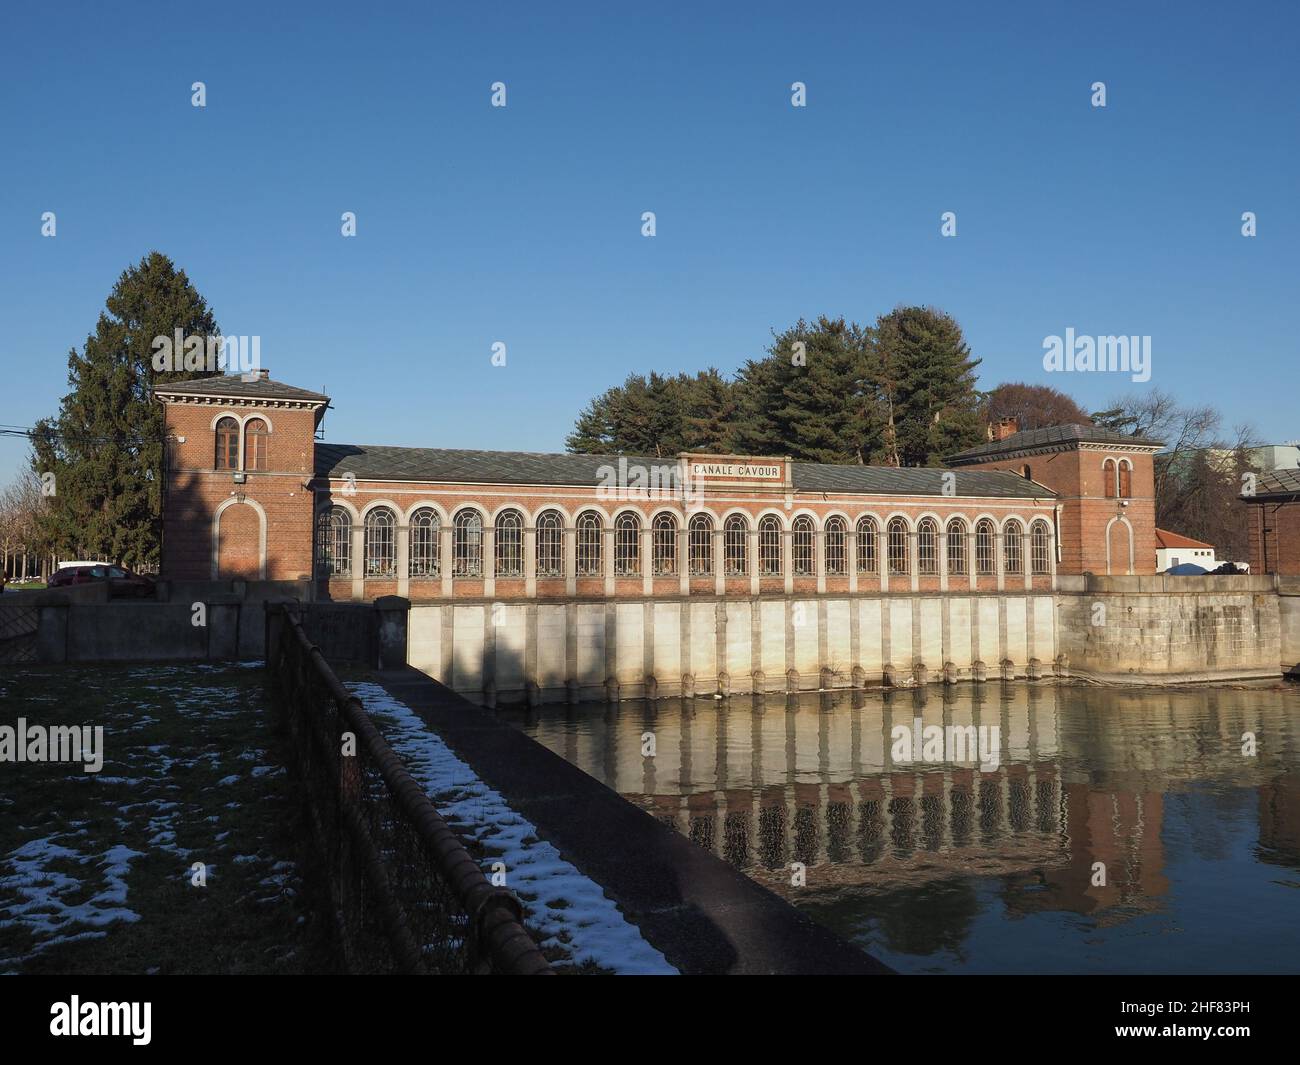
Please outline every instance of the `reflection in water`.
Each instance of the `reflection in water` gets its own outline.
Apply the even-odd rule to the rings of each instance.
[[[544,707],[510,712],[510,719],[544,745],[902,971],[1107,972],[1300,971],[1300,691],[1293,686],[1136,691],[1024,682],[879,692]],[[962,758],[901,762],[896,740],[930,727],[996,726],[1001,743],[996,768]],[[806,886],[791,886],[793,862],[806,866]],[[1246,733],[1255,736],[1257,754],[1243,754]],[[654,756],[641,754],[652,737]]]

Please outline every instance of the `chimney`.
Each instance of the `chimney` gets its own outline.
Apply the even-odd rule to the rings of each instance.
[[[993,442],[1001,441],[1019,431],[1018,419],[1013,416],[1001,418],[996,425],[990,424],[987,431],[989,440]]]
[[[257,368],[257,380],[265,381],[269,380],[269,369],[265,368]]]

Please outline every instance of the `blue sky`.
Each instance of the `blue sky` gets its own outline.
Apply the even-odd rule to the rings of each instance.
[[[46,4],[10,5],[0,46],[0,423],[26,425],[55,410],[66,385],[66,350],[83,343],[120,271],[156,247],[187,270],[228,334],[261,335],[263,363],[276,378],[333,395],[326,436],[334,441],[558,451],[585,401],[633,372],[736,368],[797,317],[829,313],[868,321],[900,302],[934,303],[956,316],[981,359],[981,386],[1017,379],[1054,384],[1093,409],[1133,388],[1166,387],[1188,401],[1211,402],[1273,442],[1300,437],[1295,410],[1300,66],[1293,61],[1299,18],[1292,4],[698,4],[627,6],[600,4]],[[1045,374],[1042,341],[1069,328],[1080,334],[1150,334],[1154,373],[1145,387],[1116,374]],[[25,442],[0,439],[0,481],[10,478],[25,456]],[[340,236],[341,212],[357,212],[359,236]],[[57,212],[58,237],[39,235],[43,211]],[[1257,213],[1259,236],[1241,236],[1241,212]],[[957,213],[957,237],[940,237],[942,212]],[[508,107],[490,107],[492,82],[506,83]],[[791,107],[791,82],[807,83],[807,107]],[[207,108],[190,106],[193,81],[207,83]],[[1090,106],[1091,84],[1105,81],[1108,107]],[[656,212],[657,236],[641,237],[641,212]],[[495,341],[507,344],[507,366],[490,365]]]

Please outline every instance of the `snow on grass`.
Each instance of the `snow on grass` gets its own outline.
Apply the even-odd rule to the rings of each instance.
[[[7,855],[3,866],[9,871],[0,877],[0,891],[8,902],[0,908],[0,928],[17,925],[43,937],[33,951],[41,952],[57,944],[107,935],[104,931],[84,931],[85,926],[98,930],[115,922],[136,922],[141,916],[125,906],[127,895],[126,877],[132,860],[143,855],[119,843],[101,854],[86,854],[58,841],[73,842],[72,836],[85,834],[82,830],[28,841]],[[84,895],[93,881],[93,871],[82,877],[66,871],[69,866],[95,866],[105,885],[85,902],[71,901]],[[20,959],[3,958],[0,965],[10,966]],[[81,927],[77,933],[68,934],[69,927]]]
[[[475,841],[486,853],[482,863],[488,876],[495,861],[505,863],[509,885],[526,904],[526,924],[540,937],[541,948],[561,947],[578,963],[590,962],[619,974],[669,974],[677,972],[623,915],[601,887],[563,859],[555,846],[539,838],[535,827],[513,810],[499,793],[485,784],[413,711],[377,684],[354,682],[347,685],[379,723],[388,742],[427,791],[437,810],[464,839]]]

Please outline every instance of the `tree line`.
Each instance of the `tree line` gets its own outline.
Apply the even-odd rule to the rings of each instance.
[[[1009,382],[987,393],[978,390],[975,359],[959,325],[949,314],[932,307],[906,306],[880,316],[871,327],[825,315],[812,322],[801,320],[774,338],[762,357],[748,359],[731,379],[715,368],[672,376],[635,374],[593,399],[579,415],[565,445],[574,453],[625,453],[662,457],[685,451],[785,455],[808,462],[900,466],[935,466],[947,456],[985,441],[987,424],[1014,415],[1023,429],[1088,420],[1088,414],[1066,394],[1045,386]]]

